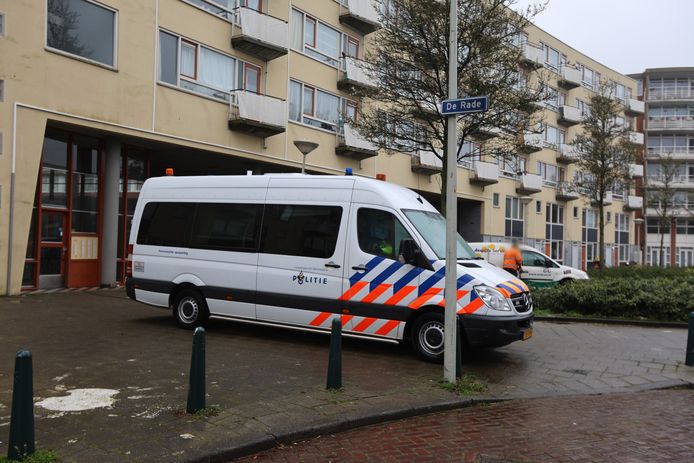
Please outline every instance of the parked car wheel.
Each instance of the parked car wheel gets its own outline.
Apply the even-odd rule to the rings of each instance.
[[[442,363],[444,354],[444,317],[442,313],[433,312],[427,313],[419,317],[415,322],[412,328],[411,338],[412,346],[419,357],[427,361],[437,363]]]
[[[196,290],[189,288],[184,288],[177,292],[173,299],[172,309],[174,318],[179,326],[186,329],[193,329],[199,326],[205,326],[209,317],[209,311],[204,297]]]

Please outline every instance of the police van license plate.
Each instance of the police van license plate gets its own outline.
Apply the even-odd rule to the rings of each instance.
[[[533,329],[531,328],[527,328],[523,333],[522,339],[523,341],[527,340],[533,336]]]

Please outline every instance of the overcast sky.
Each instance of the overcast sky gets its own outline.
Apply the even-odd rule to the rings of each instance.
[[[694,66],[694,0],[550,0],[547,8],[535,18],[536,25],[583,53],[607,66],[625,74],[640,72],[647,68],[677,66]],[[518,0],[518,5],[523,7],[541,0]]]

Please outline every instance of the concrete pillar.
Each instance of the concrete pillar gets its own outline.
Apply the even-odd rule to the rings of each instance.
[[[117,281],[116,269],[118,236],[118,213],[120,196],[119,187],[121,164],[121,145],[118,140],[108,139],[106,142],[104,170],[103,175],[103,196],[104,200],[102,233],[101,240],[101,285],[110,285]]]

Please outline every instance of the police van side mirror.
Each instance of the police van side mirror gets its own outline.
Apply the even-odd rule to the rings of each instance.
[[[402,239],[399,248],[399,254],[403,259],[405,263],[426,269],[433,270],[433,268],[413,239]]]

